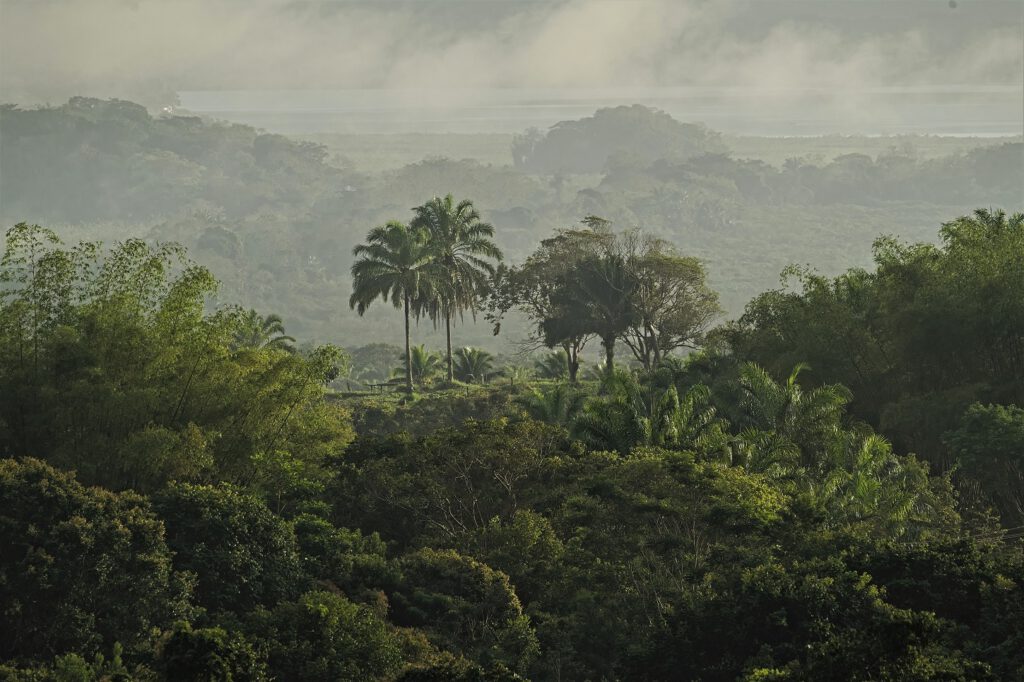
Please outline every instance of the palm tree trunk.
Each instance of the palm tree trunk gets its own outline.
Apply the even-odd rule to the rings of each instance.
[[[406,360],[405,364],[406,372],[406,393],[413,394],[412,369],[411,338],[410,333],[410,305],[409,294],[404,295],[404,312],[405,334],[405,354]]]
[[[451,316],[450,311],[445,310],[446,342],[447,372],[447,379],[448,383],[452,383],[454,380],[453,369],[453,359],[451,339]]]

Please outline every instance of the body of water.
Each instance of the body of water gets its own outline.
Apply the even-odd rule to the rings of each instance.
[[[334,133],[510,133],[592,115],[599,108],[637,103],[661,109],[682,121],[704,123],[716,130],[737,135],[802,136],[833,134],[891,135],[902,134],[1009,136],[1024,133],[1024,93],[1019,86],[936,86],[861,90],[754,90],[734,88],[629,88],[594,90],[516,90],[417,91],[405,90],[187,91],[179,93],[182,109],[202,115],[245,123],[265,130],[287,134]]]

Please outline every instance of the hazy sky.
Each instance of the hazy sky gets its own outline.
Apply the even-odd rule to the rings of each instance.
[[[0,0],[0,100],[20,103],[59,102],[74,94],[152,99],[176,90],[415,88],[439,99],[458,96],[452,88],[579,88],[637,86],[741,86],[785,97],[792,89],[821,88],[845,92],[892,86],[997,86],[1020,89],[1024,74],[1024,3],[1019,0],[679,0],[293,0]]]

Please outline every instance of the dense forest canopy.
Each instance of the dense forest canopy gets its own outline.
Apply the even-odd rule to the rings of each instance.
[[[875,266],[830,278],[799,267],[788,272],[793,286],[762,293],[735,322],[710,327],[717,303],[700,263],[642,231],[616,231],[595,215],[546,239],[526,261],[483,270],[466,280],[454,254],[488,253],[490,225],[480,227],[471,202],[446,198],[423,204],[410,221],[371,230],[361,257],[410,259],[416,278],[398,272],[399,298],[424,315],[478,305],[494,323],[519,308],[548,352],[531,367],[504,365],[484,349],[461,347],[447,377],[445,358],[418,345],[404,355],[382,341],[352,353],[291,338],[280,317],[215,301],[216,279],[176,244],[64,242],[47,229],[22,223],[8,231],[0,272],[0,456],[0,603],[4,607],[0,675],[11,680],[207,679],[402,680],[628,679],[633,680],[1003,680],[1024,675],[1023,413],[1024,283],[1024,215],[985,210],[944,223],[937,246],[878,239]],[[396,365],[415,393],[333,391],[345,375]],[[589,368],[576,352],[587,336],[604,346],[607,363]],[[631,368],[612,352],[624,346],[636,357]],[[353,268],[358,279],[385,272]],[[701,347],[683,358],[676,344]],[[656,287],[677,280],[671,296]]]

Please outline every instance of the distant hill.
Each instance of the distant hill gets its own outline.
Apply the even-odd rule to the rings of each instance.
[[[624,157],[636,162],[651,162],[658,159],[682,160],[708,153],[722,153],[727,149],[719,134],[699,124],[681,123],[665,112],[638,105],[600,109],[591,117],[557,123],[544,133],[534,128],[513,140],[512,153],[515,166],[528,172],[552,174],[561,173],[600,173],[612,157]]]
[[[80,222],[115,220],[143,220],[180,211],[183,206],[199,202],[212,203],[231,217],[246,215],[268,206],[300,205],[346,184],[343,172],[324,164],[327,148],[313,143],[293,141],[280,135],[269,135],[244,125],[216,122],[189,116],[151,116],[143,106],[125,101],[75,97],[63,106],[25,110],[9,104],[0,109],[0,139],[4,140],[0,163],[0,210],[5,220],[30,219],[39,221]]]

